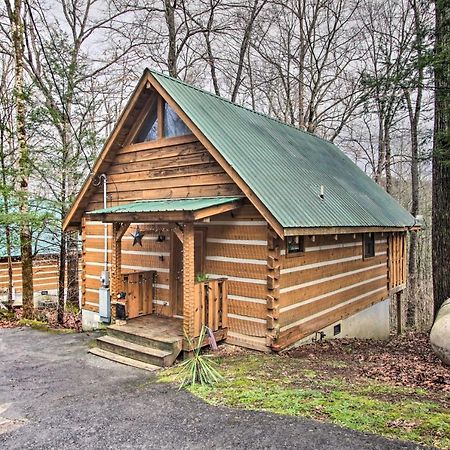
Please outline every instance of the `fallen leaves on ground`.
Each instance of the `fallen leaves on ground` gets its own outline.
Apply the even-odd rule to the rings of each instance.
[[[66,311],[64,314],[63,323],[58,323],[57,318],[57,313],[56,309],[40,309],[34,311],[34,319],[47,325],[51,329],[57,329],[61,330],[66,329],[78,332],[82,331],[81,315],[79,312],[71,311]],[[25,326],[21,320],[23,317],[23,312],[22,308],[14,308],[13,313],[0,315],[0,328],[15,328]]]
[[[386,341],[378,340],[345,339],[331,340],[320,343],[309,344],[287,352],[288,356],[295,358],[306,358],[312,360],[321,360],[325,358],[336,362],[338,367],[340,361],[349,364],[339,370],[350,377],[356,376],[369,378],[395,385],[439,391],[450,392],[450,367],[444,366],[433,352],[427,334],[409,333],[401,336],[396,336]]]

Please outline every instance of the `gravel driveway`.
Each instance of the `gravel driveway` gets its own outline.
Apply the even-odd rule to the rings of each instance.
[[[416,445],[381,438],[306,419],[279,416],[268,413],[237,410],[209,406],[187,393],[169,385],[156,383],[153,376],[149,373],[115,363],[87,354],[87,343],[95,336],[87,334],[56,335],[27,329],[0,329],[0,448],[7,449],[67,448],[90,449],[176,449],[235,448],[244,449],[277,448],[352,450],[350,449],[414,449]]]

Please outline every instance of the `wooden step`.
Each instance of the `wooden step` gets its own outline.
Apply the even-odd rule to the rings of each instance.
[[[97,339],[97,344],[98,348],[123,356],[147,363],[156,365],[162,367],[168,367],[174,362],[178,354],[167,350],[163,350],[156,348],[145,346],[111,336],[107,335]]]
[[[150,364],[134,359],[130,358],[114,353],[107,351],[97,347],[89,349],[89,353],[115,362],[133,367],[140,369],[150,371],[154,371],[159,370],[162,368],[156,365]]]
[[[180,337],[160,334],[154,334],[148,333],[142,334],[123,326],[113,325],[107,327],[107,335],[123,340],[144,346],[157,349],[173,352],[173,353],[178,352],[177,356],[182,349],[182,340]]]

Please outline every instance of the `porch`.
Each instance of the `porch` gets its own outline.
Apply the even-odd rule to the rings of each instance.
[[[110,275],[111,315],[114,323],[107,328],[107,336],[99,341],[99,348],[106,351],[114,351],[124,356],[131,355],[151,364],[170,365],[181,351],[191,352],[198,342],[203,326],[207,326],[213,333],[217,342],[226,339],[228,326],[227,321],[228,299],[227,278],[206,279],[203,272],[206,239],[202,227],[202,221],[213,215],[232,210],[241,206],[241,198],[202,198],[200,199],[185,199],[149,201],[109,208],[89,213],[90,219],[112,224],[111,263]],[[169,302],[164,315],[158,314],[161,310],[157,304],[159,300],[155,300],[154,288],[157,284],[156,272],[133,270],[122,273],[122,238],[132,224],[165,224],[169,232],[170,247],[168,276],[169,280]],[[154,349],[171,351],[171,356],[162,355],[159,362],[143,348],[130,349],[128,343],[139,345]]]

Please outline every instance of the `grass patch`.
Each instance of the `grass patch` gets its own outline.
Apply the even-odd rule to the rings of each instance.
[[[42,321],[34,319],[23,319],[23,318],[18,321],[19,326],[25,326],[36,330],[43,331],[56,334],[66,334],[75,333],[75,330],[70,329],[56,328],[51,328],[47,322]]]
[[[246,355],[217,359],[224,380],[213,385],[194,385],[186,389],[210,404],[246,409],[267,411],[279,414],[306,417],[335,423],[352,429],[444,448],[450,448],[450,411],[447,405],[433,400],[424,389],[404,388],[367,380],[350,381],[335,374],[328,376],[326,372],[310,369],[303,360],[269,355]],[[161,372],[158,380],[165,382],[173,382],[176,378],[179,369],[175,367]]]

